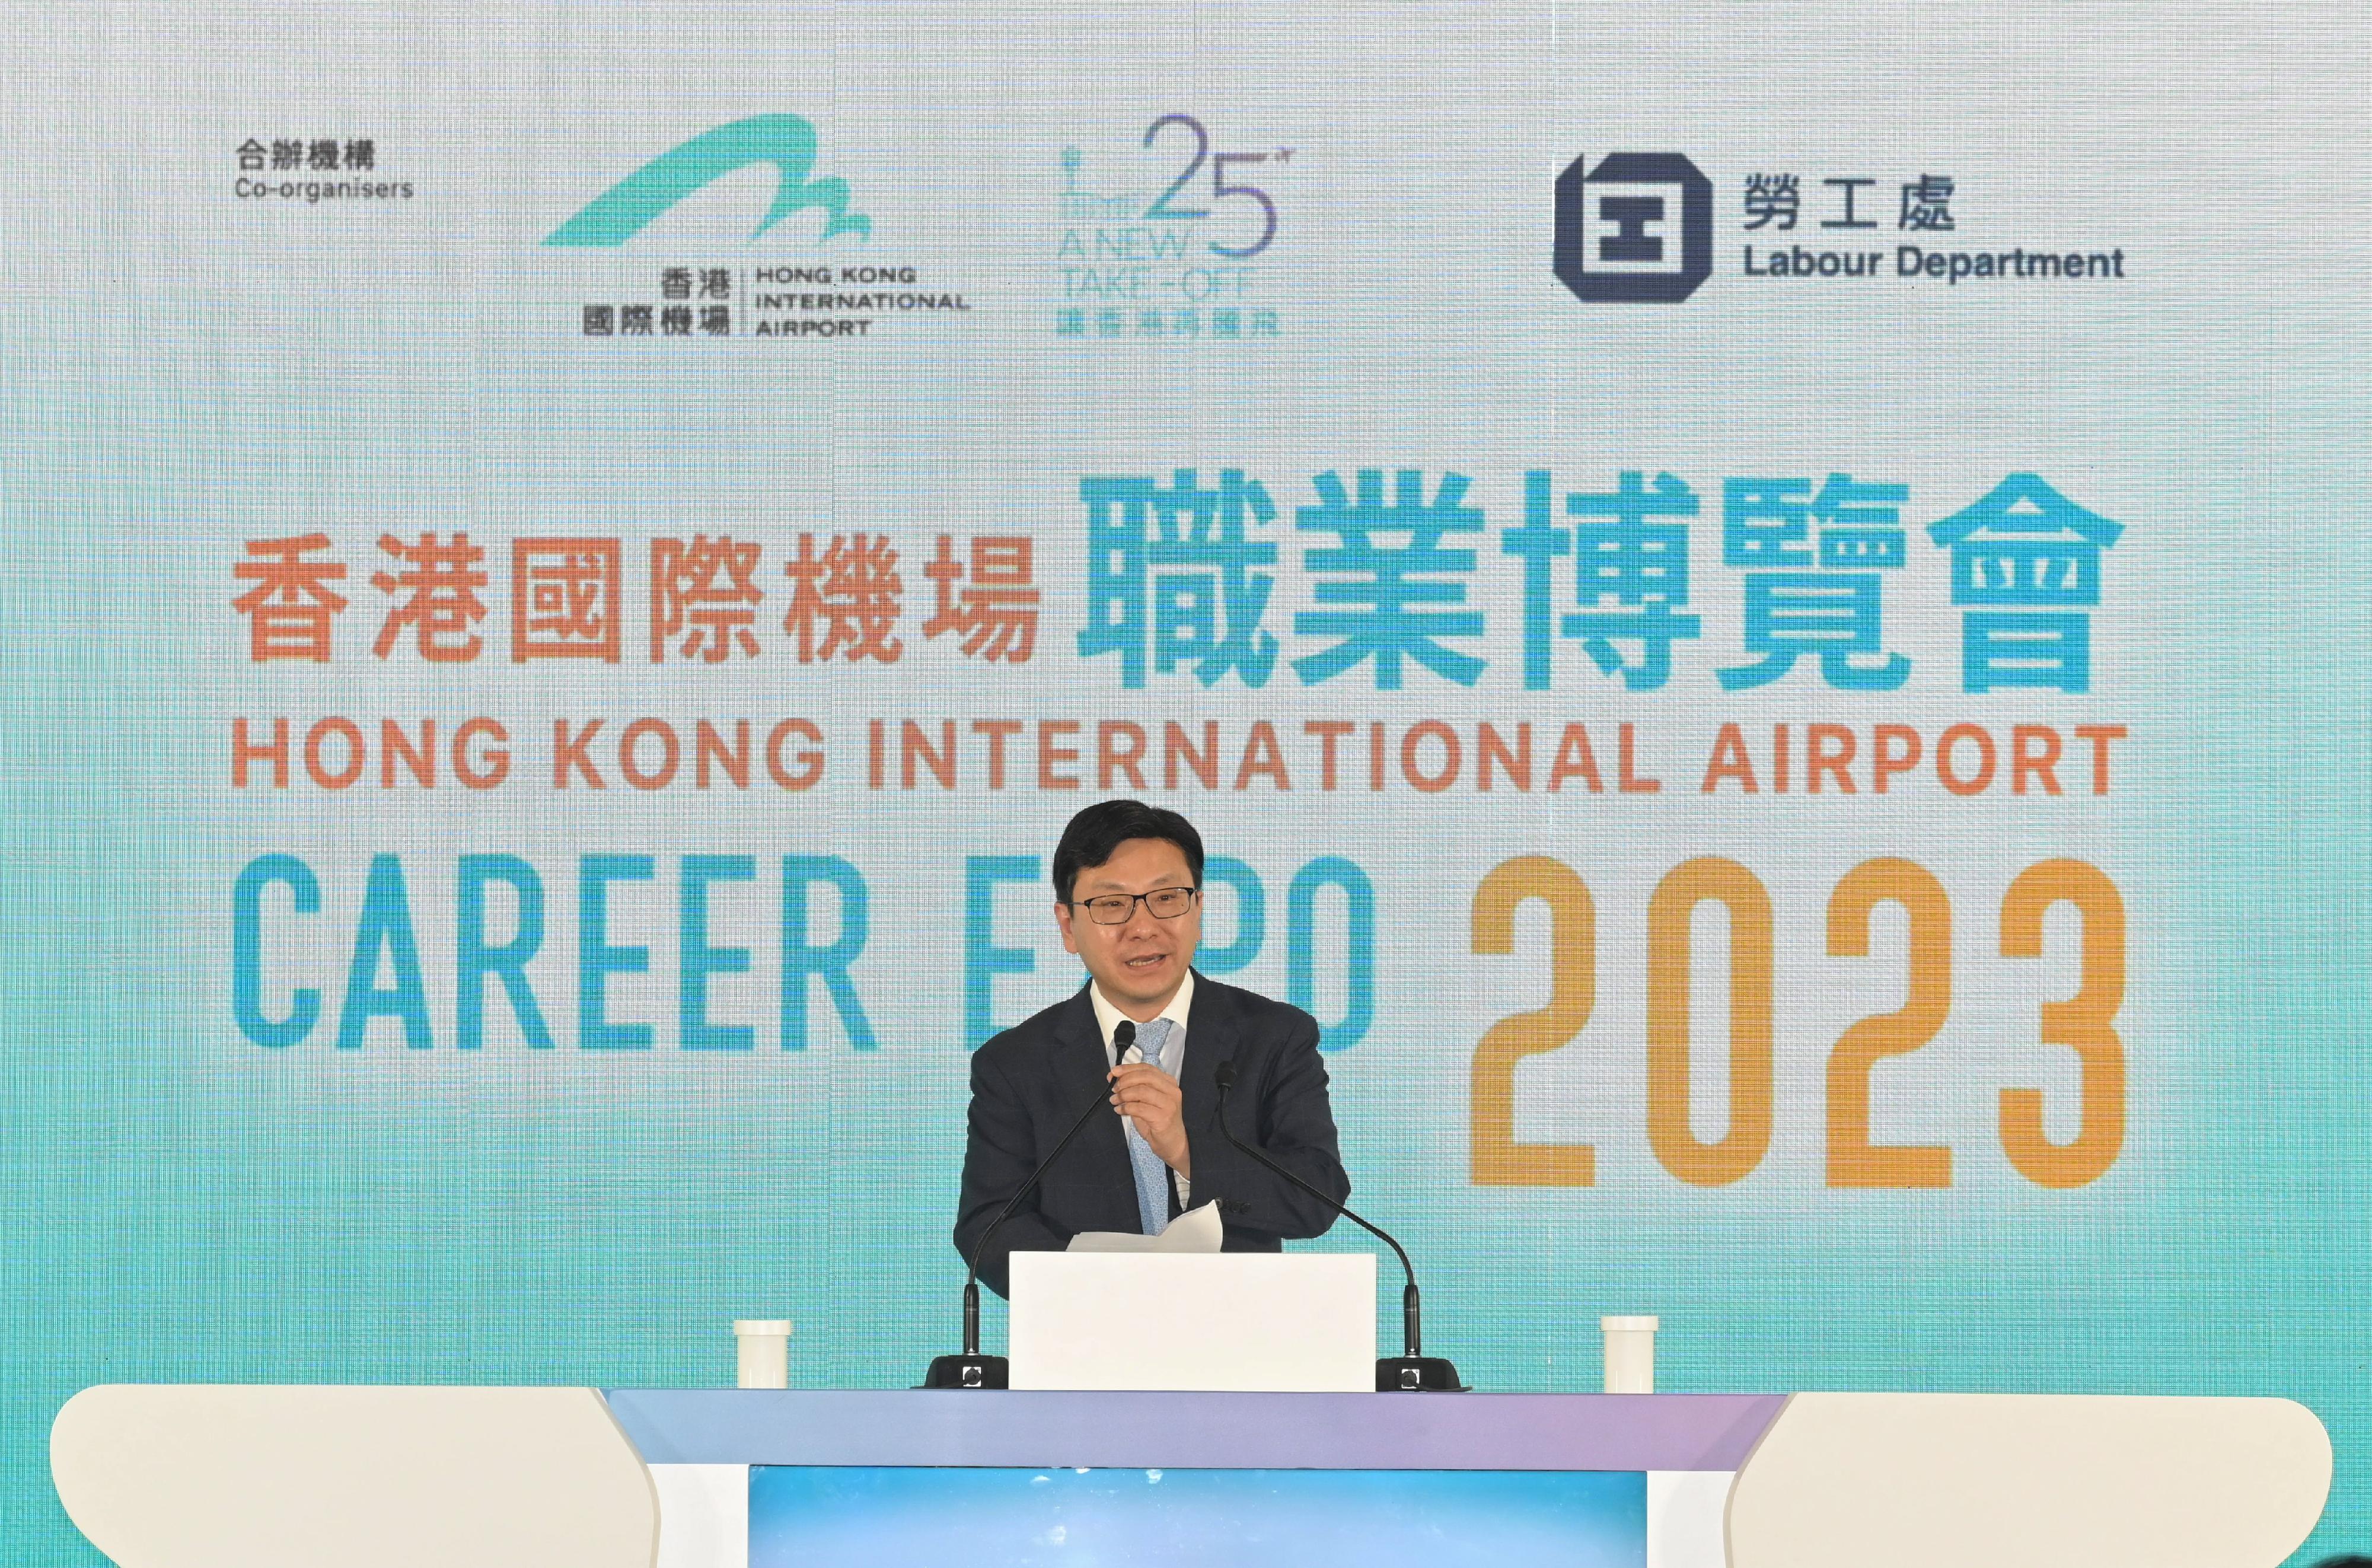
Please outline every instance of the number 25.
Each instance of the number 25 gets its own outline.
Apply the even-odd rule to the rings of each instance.
[[[1265,250],[1274,238],[1279,216],[1273,200],[1262,190],[1248,184],[1229,184],[1227,167],[1231,163],[1259,164],[1267,160],[1266,153],[1226,153],[1211,156],[1209,133],[1197,119],[1180,112],[1157,118],[1145,134],[1142,145],[1149,148],[1165,127],[1175,124],[1188,131],[1196,142],[1192,158],[1175,180],[1145,210],[1145,218],[1191,219],[1209,216],[1210,210],[1173,206],[1173,200],[1194,177],[1206,160],[1211,162],[1215,200],[1241,196],[1253,200],[1264,213],[1264,225],[1257,239],[1246,246],[1229,248],[1215,240],[1210,243],[1212,252],[1234,260],[1249,259]]]

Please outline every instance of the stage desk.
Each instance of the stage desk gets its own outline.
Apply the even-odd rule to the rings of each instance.
[[[851,1568],[1233,1564],[1237,1568],[1552,1563],[1575,1568],[2276,1568],[2313,1529],[2331,1479],[2329,1436],[2305,1407],[2282,1400],[1924,1394],[1660,1395],[818,1391],[121,1385],[87,1388],[63,1407],[51,1432],[52,1475],[76,1526],[125,1568],[293,1568],[333,1558],[355,1568],[565,1562],[576,1568]]]

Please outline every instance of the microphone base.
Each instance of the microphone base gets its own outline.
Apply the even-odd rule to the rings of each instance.
[[[923,1388],[928,1389],[1007,1389],[1009,1386],[1009,1365],[1006,1357],[971,1353],[942,1355],[932,1359]]]
[[[1471,1390],[1460,1381],[1454,1365],[1446,1358],[1406,1356],[1377,1360],[1376,1388],[1378,1392],[1463,1392]]]

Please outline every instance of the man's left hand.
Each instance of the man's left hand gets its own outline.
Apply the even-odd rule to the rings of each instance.
[[[1151,1149],[1178,1175],[1192,1179],[1189,1144],[1182,1122],[1182,1095],[1178,1082],[1159,1068],[1145,1063],[1117,1067],[1110,1072],[1113,1106],[1130,1119]]]

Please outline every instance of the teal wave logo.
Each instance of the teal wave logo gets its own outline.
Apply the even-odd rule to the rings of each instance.
[[[850,232],[869,239],[871,218],[850,209],[851,190],[840,178],[811,178],[818,149],[816,131],[808,120],[791,114],[768,114],[730,122],[696,136],[647,163],[596,198],[545,238],[544,246],[616,249],[689,195],[723,176],[757,164],[773,164],[780,179],[773,203],[750,238],[754,240],[793,214],[820,208],[829,215],[820,238]]]

